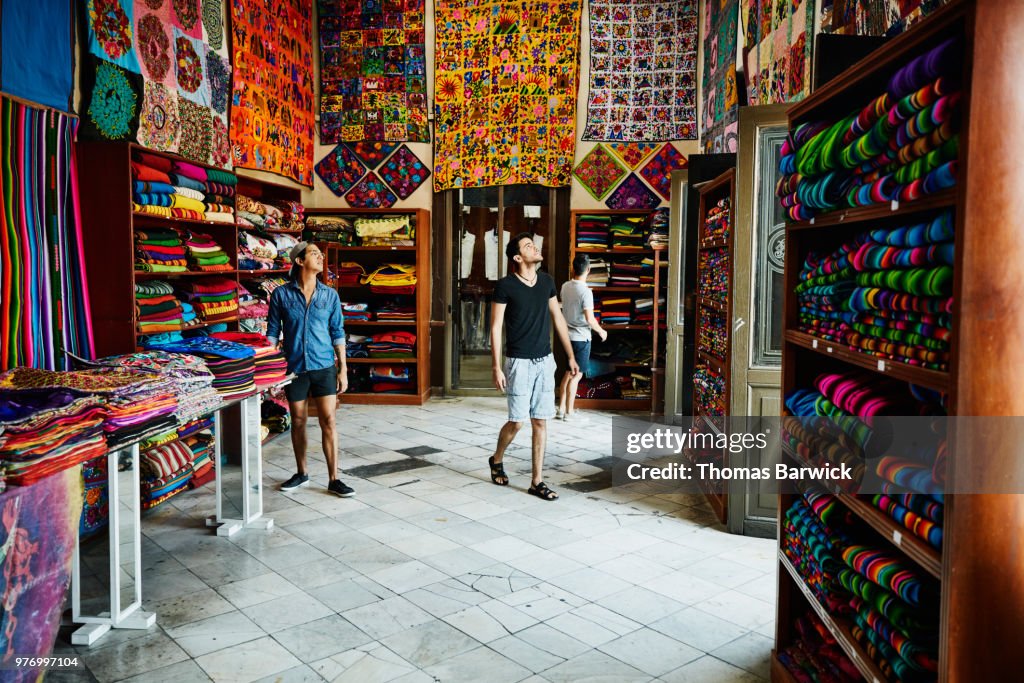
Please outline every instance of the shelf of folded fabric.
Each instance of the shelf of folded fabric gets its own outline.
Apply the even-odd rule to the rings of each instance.
[[[723,313],[727,312],[727,305],[726,303],[703,297],[698,297],[697,301],[699,306],[704,306]]]
[[[609,248],[607,247],[594,247],[577,245],[574,251],[582,253],[597,253],[613,255],[618,254],[632,255],[648,253],[652,253],[656,250],[645,247],[628,248],[630,247]]]
[[[940,551],[919,537],[884,511],[867,501],[863,500],[858,496],[845,491],[832,480],[823,480],[813,482],[836,497],[849,511],[869,525],[887,541],[933,576],[941,580],[942,558]],[[789,444],[783,442],[782,447],[783,453],[800,465],[808,467],[814,466],[795,452]]]
[[[723,360],[704,350],[698,349],[697,354],[702,358],[711,365],[721,369],[725,364]]]
[[[341,251],[368,252],[414,251],[418,248],[413,245],[399,245],[393,246],[385,245],[363,246],[346,246],[328,243],[331,248]]]
[[[345,327],[385,326],[390,327],[405,327],[414,326],[417,324],[415,320],[409,321],[365,321],[347,320],[343,322]]]
[[[828,227],[844,224],[873,221],[886,218],[907,215],[956,205],[958,189],[953,187],[913,201],[894,204],[877,204],[861,207],[852,207],[823,214],[806,221],[792,221],[787,223],[790,230],[801,230]]]
[[[219,324],[236,322],[240,319],[236,316],[208,322],[205,321],[189,325],[182,325],[179,331],[185,333],[195,330],[204,328]],[[149,333],[141,331],[137,333],[141,336],[147,336],[156,333]]]
[[[797,683],[796,679],[782,663],[778,657],[777,651],[774,648],[771,653],[770,666],[770,680],[776,683]]]
[[[785,335],[786,341],[804,349],[828,357],[832,357],[859,367],[879,374],[947,393],[952,389],[949,372],[933,370],[871,355],[851,350],[841,342],[831,342],[797,330],[786,330]]]
[[[345,361],[349,364],[409,364],[413,365],[418,363],[416,358],[359,358],[348,357]]]
[[[825,625],[840,647],[866,680],[875,683],[885,683],[889,680],[854,637],[848,621],[834,616],[824,607],[820,603],[808,587],[803,578],[792,564],[787,556],[780,550],[778,554],[779,562],[817,616]]]
[[[233,231],[236,227],[236,223],[232,222],[201,220],[182,218],[167,217],[146,212],[133,211],[132,215],[134,219],[150,219],[160,222],[178,224],[185,224],[202,225],[205,227],[218,226],[228,228]]]
[[[639,324],[602,324],[602,328],[613,330],[628,330],[651,331],[654,327],[649,324],[637,325]]]
[[[279,269],[267,269],[245,270],[239,270],[235,271],[237,274],[246,276],[261,275],[265,275],[284,274],[289,272],[290,268],[283,268]]]
[[[222,276],[232,276],[240,272],[233,269],[228,270],[216,271],[207,272],[203,271],[158,272],[142,271],[134,271],[135,278],[162,279],[180,277],[199,277]],[[258,272],[275,272],[273,271],[255,271]],[[249,272],[251,271],[240,271],[242,272]]]

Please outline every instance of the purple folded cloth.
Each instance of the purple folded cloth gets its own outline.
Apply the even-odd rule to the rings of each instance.
[[[912,60],[898,71],[890,80],[887,89],[892,98],[899,99],[912,93],[940,76],[950,77],[956,80],[960,73],[962,47],[958,36],[944,41],[928,52]]]

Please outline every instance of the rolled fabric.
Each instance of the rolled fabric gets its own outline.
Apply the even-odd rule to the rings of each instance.
[[[133,189],[134,193],[145,194],[170,194],[175,191],[174,187],[167,183],[152,181],[143,181],[137,180],[133,182]]]
[[[205,183],[201,181],[176,172],[169,175],[169,182],[175,186],[181,186],[200,191],[205,191],[206,187]]]
[[[135,155],[139,162],[149,167],[166,173],[171,171],[174,161],[168,158],[144,152],[137,152]]]
[[[169,207],[173,205],[172,194],[139,193],[133,193],[133,201],[141,205]]]
[[[203,213],[205,207],[202,201],[182,195],[176,194],[170,195],[172,208],[185,209],[197,212],[201,214]]]
[[[952,211],[947,210],[937,215],[934,219],[911,226],[885,230],[875,230],[870,233],[871,239],[877,243],[899,247],[914,247],[952,241],[955,236]]]
[[[934,582],[925,580],[898,556],[892,553],[861,545],[851,545],[843,550],[842,559],[851,568],[877,585],[890,590],[910,605],[917,606],[932,604],[931,600],[938,596]]]
[[[173,186],[173,193],[182,196],[190,198],[202,202],[205,196],[203,192],[183,186]]]
[[[893,98],[901,98],[919,88],[924,84],[943,75],[956,78],[962,68],[962,45],[959,37],[952,37],[942,42],[924,54],[912,60],[893,75],[886,89]]]

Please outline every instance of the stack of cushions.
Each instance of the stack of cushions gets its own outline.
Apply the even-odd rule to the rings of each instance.
[[[377,321],[415,322],[416,314],[415,306],[394,302],[381,305],[375,313]]]
[[[371,273],[360,279],[361,284],[370,286],[371,292],[382,294],[414,294],[417,280],[416,273],[416,266],[412,264],[400,264],[388,263],[379,267]]]
[[[283,354],[276,346],[271,345],[265,335],[239,332],[218,332],[210,336],[215,338],[248,346],[254,350],[254,380],[257,385],[274,384],[283,380],[287,374],[287,362]]]
[[[362,265],[355,262],[342,262],[339,267],[337,272],[338,286],[343,287],[354,287],[359,286],[361,279],[366,276],[366,272]]]
[[[372,318],[372,313],[369,309],[369,304],[362,302],[341,302],[344,319],[347,322],[355,321],[360,322],[370,321]]]
[[[828,681],[832,683],[857,683],[862,680],[860,672],[840,647],[832,634],[814,612],[805,612],[794,624],[796,635],[794,641],[778,652],[778,659],[789,672],[797,683],[816,683],[820,681]]]
[[[592,258],[590,262],[591,268],[586,278],[586,283],[588,287],[603,287],[609,285],[610,275],[608,262],[601,258]]]
[[[174,291],[170,284],[162,281],[144,281],[135,283],[135,308],[138,333],[145,335],[166,332],[180,331],[185,321],[185,313],[180,302],[174,295]]]
[[[632,299],[627,296],[613,296],[602,297],[600,301],[600,320],[602,324],[609,325],[622,325],[629,324],[631,320],[632,310]]]
[[[728,198],[723,198],[710,208],[705,217],[704,224],[704,231],[702,235],[702,241],[723,241],[728,240],[730,233],[731,209],[731,200]]]
[[[609,286],[622,286],[635,287],[641,285],[641,279],[644,275],[644,268],[643,259],[635,258],[631,258],[624,260],[616,261],[611,264]]]
[[[700,251],[698,269],[699,274],[698,289],[698,295],[703,298],[709,299],[724,305],[727,301],[729,290],[729,274],[730,262],[728,249],[717,249]]]
[[[277,268],[278,249],[274,241],[245,231],[238,231],[238,269],[243,270],[271,270]]]
[[[212,385],[225,400],[235,397],[249,394],[254,391],[255,351],[250,347],[240,344],[208,337],[194,337],[161,344],[147,343],[147,347],[166,351],[196,355],[206,361],[207,366],[214,377]]]
[[[135,251],[135,270],[147,272],[183,272],[187,270],[186,251],[182,241],[180,233],[172,229],[146,227],[133,232]]]
[[[416,335],[406,331],[398,331],[378,334],[374,335],[367,343],[367,349],[370,358],[413,358],[415,354]]]
[[[312,232],[311,239],[315,241],[321,241],[337,243],[343,246],[356,246],[357,239],[353,223],[348,219],[341,217],[331,217],[311,216],[306,219],[306,227]]]
[[[201,191],[207,220],[226,223],[235,223],[235,200],[237,177],[231,173],[216,169],[206,169],[206,180]]]
[[[413,373],[409,365],[373,365],[370,370],[370,379],[372,383],[372,391],[376,393],[397,392],[407,392],[413,389],[414,385],[412,383]]]
[[[354,227],[361,246],[414,246],[414,233],[410,223],[409,216],[390,216],[386,217],[374,218],[360,217],[355,219]]]
[[[646,238],[644,230],[646,219],[640,216],[629,216],[617,215],[611,217],[609,228],[611,240],[611,246],[616,249],[643,249]]]
[[[611,224],[611,216],[603,215],[581,215],[577,217],[576,232],[576,248],[607,248],[609,241],[609,235]]]
[[[781,150],[780,170],[783,175],[775,189],[791,220],[808,220],[817,214],[841,208],[899,201],[910,201],[955,185],[958,165],[962,58],[961,39],[951,38],[909,62],[891,78],[884,93],[838,121],[815,121],[802,124],[791,132]]]
[[[6,483],[13,485],[29,485],[54,473],[106,454],[107,448],[103,428],[106,412],[101,397],[70,388],[52,388],[30,389],[1,388],[0,393],[0,461],[6,474]],[[4,373],[0,378],[0,384],[6,384],[3,379],[10,373]],[[94,503],[99,506],[98,495],[93,495]]]
[[[860,234],[827,256],[811,253],[805,258],[796,289],[800,330],[809,334],[848,345],[851,350],[937,370],[948,370],[953,308],[954,215],[947,210],[921,222],[898,228],[874,230]]]
[[[693,377],[694,383],[694,394],[695,408],[703,415],[712,416],[725,415],[725,409],[724,401],[725,395],[725,385],[724,378],[705,364],[701,363],[696,366]]]
[[[189,231],[186,241],[186,245],[192,270],[204,272],[221,272],[233,270],[228,255],[220,245],[210,235],[193,231]]]
[[[238,308],[237,285],[236,281],[221,277],[210,277],[181,285],[181,289],[185,298],[193,307],[198,315],[207,323],[237,319]]]
[[[664,207],[654,210],[649,216],[648,224],[650,233],[648,240],[649,246],[654,249],[667,249],[669,244],[669,229],[670,213],[669,209]]]

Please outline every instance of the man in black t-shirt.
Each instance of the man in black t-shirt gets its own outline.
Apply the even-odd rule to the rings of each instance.
[[[537,271],[542,257],[532,240],[532,233],[519,233],[508,243],[506,254],[513,264],[513,271],[496,283],[492,308],[491,340],[492,356],[492,373],[495,387],[507,394],[509,417],[499,434],[496,451],[489,461],[492,481],[499,485],[507,485],[509,480],[502,466],[503,454],[528,417],[532,425],[532,479],[528,492],[545,500],[555,500],[558,496],[541,480],[546,437],[546,421],[555,415],[554,389],[556,368],[550,342],[552,320],[556,332],[568,356],[570,373],[574,375],[579,371],[569,338],[567,326],[558,303],[554,283],[549,274]],[[502,326],[507,321],[504,371],[501,364]]]

